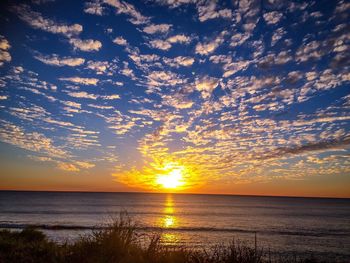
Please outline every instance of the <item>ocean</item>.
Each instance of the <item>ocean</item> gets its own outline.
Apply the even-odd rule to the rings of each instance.
[[[21,229],[29,225],[35,225],[46,233],[50,239],[60,242],[73,240],[83,234],[89,233],[92,229],[101,227],[118,216],[120,212],[126,211],[139,228],[140,233],[160,233],[163,243],[169,246],[185,246],[193,248],[209,248],[214,245],[239,240],[244,243],[253,244],[255,233],[257,237],[258,245],[275,253],[284,253],[294,255],[314,255],[330,261],[350,262],[350,199],[313,198],[246,196],[211,195],[127,193],[92,193],[70,192],[34,192],[0,191],[0,228],[13,229]]]

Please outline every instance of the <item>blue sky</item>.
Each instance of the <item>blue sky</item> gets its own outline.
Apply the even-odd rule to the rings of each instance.
[[[230,1],[170,0],[128,1],[117,0],[89,1],[34,0],[21,2],[15,1],[1,3],[0,24],[0,125],[1,161],[11,171],[17,166],[6,162],[13,160],[20,162],[28,171],[42,167],[68,184],[71,176],[93,177],[113,189],[114,184],[125,189],[151,189],[153,177],[165,167],[190,167],[190,172],[185,176],[190,188],[226,185],[224,189],[240,184],[251,184],[276,180],[304,180],[320,177],[340,176],[348,185],[350,170],[349,152],[350,136],[349,10],[350,4],[346,1]],[[1,175],[12,189],[20,180],[30,183],[35,174],[23,179],[18,171]]]

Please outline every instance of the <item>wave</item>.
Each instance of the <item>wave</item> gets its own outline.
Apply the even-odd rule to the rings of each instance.
[[[292,231],[259,231],[243,229],[235,228],[224,228],[202,227],[173,227],[167,228],[148,226],[139,226],[134,228],[139,231],[170,232],[217,232],[236,233],[240,233],[268,235],[282,235],[303,236],[322,237],[333,236],[340,237],[342,236],[347,237],[350,233],[341,231],[323,232]],[[31,224],[9,223],[0,223],[0,229],[23,229],[28,227],[32,227],[37,229],[48,230],[86,230],[98,230],[107,229],[109,226],[98,225],[100,226],[84,225],[79,225],[57,224]]]

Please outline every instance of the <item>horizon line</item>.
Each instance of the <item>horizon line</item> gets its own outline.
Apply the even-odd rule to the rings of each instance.
[[[134,194],[164,194],[187,195],[210,195],[227,196],[231,196],[254,197],[271,197],[298,198],[303,198],[326,199],[350,199],[350,197],[344,197],[324,196],[300,196],[294,195],[296,196],[290,195],[270,195],[248,194],[229,194],[207,193],[192,193],[170,192],[164,192],[130,191],[95,191],[73,190],[27,190],[5,189],[0,189],[0,192],[43,192],[66,193],[111,193]]]

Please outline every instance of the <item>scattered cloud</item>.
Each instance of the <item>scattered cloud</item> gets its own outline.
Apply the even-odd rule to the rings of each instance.
[[[49,65],[62,67],[63,66],[68,66],[75,67],[84,64],[85,60],[84,58],[80,58],[64,57],[60,57],[56,54],[54,54],[50,56],[46,56],[39,54],[41,55],[36,55],[33,57],[44,63]]]
[[[205,78],[197,79],[196,80],[195,85],[196,89],[200,92],[204,100],[210,97],[214,89],[218,86],[219,82],[218,79],[210,77],[203,77]]]
[[[111,100],[120,99],[120,96],[116,94],[112,95],[109,95],[101,96],[101,98],[107,100]]]
[[[195,59],[191,57],[179,56],[178,57],[172,58],[168,58],[164,57],[163,59],[166,64],[172,67],[176,67],[177,68],[181,66],[188,67],[192,65],[194,63]]]
[[[78,92],[68,92],[68,95],[75,98],[79,98],[90,99],[96,100],[99,96],[94,94],[92,94],[82,91]]]
[[[162,50],[166,50],[165,51],[170,49],[171,48],[171,44],[169,42],[158,39],[157,40],[153,40],[149,42],[151,47]]]
[[[38,12],[33,11],[28,5],[24,4],[20,4],[12,7],[12,10],[17,14],[20,19],[24,21],[29,25],[36,29],[40,29],[44,31],[56,34],[61,34],[67,37],[70,37],[78,35],[83,31],[83,26],[79,24],[74,24],[70,25],[61,23],[58,23],[53,20],[44,17]]]
[[[57,168],[64,171],[73,172],[79,172],[80,170],[76,165],[69,163],[68,163],[61,162],[57,164]]]
[[[137,25],[145,24],[149,23],[150,19],[149,17],[144,16],[131,4],[121,0],[104,0],[104,3],[109,5],[115,8],[116,12],[116,14],[122,14],[126,15],[130,17],[129,21],[134,24]]]
[[[183,34],[177,34],[179,35],[175,35],[168,38],[167,41],[168,42],[173,44],[176,43],[189,44],[192,40],[192,38]]]
[[[105,8],[102,6],[100,1],[99,0],[95,0],[95,1],[85,3],[84,12],[89,14],[101,16],[105,13],[104,12]]]
[[[224,41],[224,36],[226,32],[224,31],[217,37],[213,40],[208,42],[200,43],[197,44],[195,48],[195,52],[198,54],[203,55],[207,55],[214,52]]]
[[[46,5],[41,0],[24,4],[11,4],[10,10],[19,18],[14,20],[4,11],[3,29],[0,39],[0,105],[2,116],[0,123],[0,141],[22,149],[31,160],[41,161],[65,171],[82,172],[102,164],[111,170],[117,165],[116,179],[129,185],[133,183],[124,178],[139,176],[137,180],[146,185],[156,169],[164,169],[161,164],[168,162],[175,166],[189,167],[193,176],[209,183],[224,179],[228,184],[256,181],[266,181],[272,178],[301,178],[306,175],[349,174],[349,123],[350,98],[346,93],[350,82],[349,62],[348,4],[344,1],[330,1],[328,13],[320,3],[303,1],[265,1],[263,7],[259,1],[231,1],[227,2],[199,0],[152,0],[152,4],[120,0],[90,0],[81,4],[75,12],[75,19],[63,12],[51,12],[59,3],[53,1]],[[285,18],[293,18],[293,23],[285,23]],[[17,28],[16,35],[7,30]],[[93,19],[88,24],[86,18]]]
[[[10,62],[11,60],[11,56],[9,52],[8,51],[11,47],[8,41],[9,40],[6,40],[4,36],[0,35],[0,68],[6,62]]]
[[[83,40],[77,38],[73,38],[69,40],[69,42],[73,47],[75,49],[88,52],[97,51],[102,47],[102,43],[100,41],[96,40],[89,39]]]
[[[273,12],[264,13],[263,16],[266,23],[270,25],[276,24],[282,19],[283,15],[283,14],[276,11],[271,11]]]
[[[155,25],[157,24],[152,24],[143,28],[143,32],[147,33],[148,34],[165,33],[166,33],[170,30],[171,26],[170,24],[161,24]]]
[[[125,46],[129,45],[128,44],[127,40],[120,36],[118,37],[117,37],[113,40],[113,44],[114,43],[118,45]]]
[[[98,75],[104,74],[108,75],[112,75],[116,67],[114,64],[107,61],[89,61],[87,62],[87,66],[86,68],[94,71]]]
[[[218,18],[231,19],[232,17],[232,12],[231,10],[226,8],[226,9],[217,10],[217,5],[215,1],[207,1],[207,2],[203,4],[199,4],[197,7],[198,13],[198,19],[202,22],[204,22],[211,19]]]
[[[100,81],[98,79],[94,78],[90,78],[74,77],[68,77],[64,78],[58,78],[62,81],[66,81],[71,82],[76,84],[89,85],[98,85],[96,84]]]

